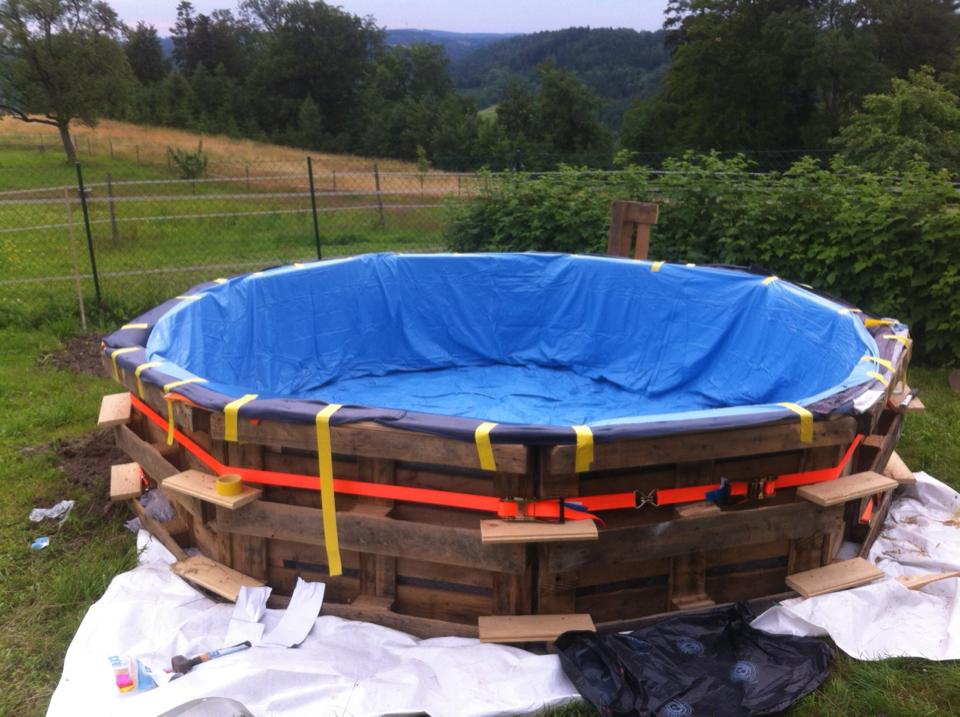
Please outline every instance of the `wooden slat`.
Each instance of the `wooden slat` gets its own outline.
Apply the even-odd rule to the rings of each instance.
[[[481,616],[478,620],[479,637],[482,642],[507,643],[540,642],[551,642],[564,632],[575,630],[586,631],[595,631],[595,626],[589,614],[569,614],[562,615]]]
[[[809,448],[810,444],[801,443],[797,420],[744,429],[716,431],[599,443],[594,446],[594,460],[590,470],[598,470],[634,466],[643,466],[748,456]],[[846,416],[814,422],[813,446],[850,444],[856,433],[856,421],[851,417]],[[575,445],[556,446],[550,451],[549,468],[551,473],[559,474],[573,472]]]
[[[897,487],[897,481],[872,471],[868,471],[841,477],[831,481],[800,487],[797,491],[797,496],[822,507],[838,505],[848,501],[884,492]]]
[[[809,597],[868,584],[884,577],[884,572],[863,558],[853,558],[853,559],[837,562],[827,566],[787,576],[786,583],[789,587],[804,597]]]
[[[132,510],[140,520],[142,526],[149,532],[163,545],[172,553],[177,560],[183,560],[187,558],[187,554],[173,538],[163,525],[148,514],[138,500],[134,500],[129,501]]]
[[[912,485],[917,482],[915,476],[896,451],[893,451],[883,471],[884,475],[896,481],[901,485]]]
[[[216,493],[216,477],[212,475],[195,470],[188,470],[166,478],[162,484],[164,490],[191,497],[231,510],[235,510],[260,498],[262,491],[247,485],[243,485],[240,494],[226,496]]]
[[[254,587],[260,587],[266,583],[248,576],[201,555],[187,557],[171,566],[171,571],[188,581],[204,588],[228,600],[235,602],[241,586]]]
[[[331,428],[331,444],[334,453],[459,467],[480,468],[476,446],[471,442],[461,441],[428,434],[386,427],[372,422],[355,423]],[[238,423],[238,441],[257,443],[274,446],[283,446],[314,450],[316,446],[316,432],[313,425],[292,424],[263,420],[255,425],[246,420]],[[494,443],[492,448],[498,470],[510,473],[527,473],[527,447],[522,445]],[[224,419],[223,414],[212,414],[210,418],[211,435],[217,439],[223,439]]]
[[[110,500],[114,502],[136,498],[142,494],[142,472],[139,464],[134,463],[111,465],[110,490]]]
[[[923,574],[897,577],[896,580],[906,587],[912,590],[918,590],[927,585],[946,579],[960,577],[960,571],[951,571],[949,572]]]
[[[114,428],[115,440],[117,446],[136,462],[140,464],[144,471],[153,479],[159,483],[169,476],[179,473],[179,469],[162,456],[156,447],[140,438],[127,426],[120,425]]]
[[[561,523],[550,523],[539,521],[525,521],[485,520],[480,522],[481,539],[483,543],[518,543],[565,542],[587,540],[597,540],[599,536],[595,523],[591,520],[578,520]]]
[[[98,426],[104,428],[127,424],[131,416],[131,401],[129,392],[124,392],[115,394],[105,395],[102,399],[99,412],[98,421]]]
[[[544,544],[539,547],[541,571],[564,572],[594,565],[613,566],[685,554],[706,547],[715,550],[782,539],[794,539],[828,531],[842,524],[843,506],[824,509],[807,502],[795,502],[787,504],[735,511],[636,526],[609,527],[601,532],[598,541],[570,543],[560,545]]]
[[[523,545],[482,545],[479,530],[424,524],[349,511],[337,513],[339,543],[342,549],[416,559],[508,573],[521,574],[526,571],[526,555]],[[216,529],[238,534],[280,539],[323,546],[322,512],[317,509],[269,502],[261,500],[250,504],[241,511],[225,512],[217,519]]]

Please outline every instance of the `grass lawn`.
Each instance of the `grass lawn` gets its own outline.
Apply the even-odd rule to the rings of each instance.
[[[73,443],[93,429],[100,396],[114,389],[111,382],[59,368],[51,357],[60,349],[73,324],[51,325],[36,330],[0,329],[0,539],[0,668],[7,677],[0,693],[0,715],[42,715],[60,673],[64,652],[87,607],[102,594],[112,576],[135,563],[134,537],[121,526],[129,516],[117,507],[104,513],[106,475],[83,478],[75,466],[68,465],[68,475],[59,467],[64,458],[69,465]],[[862,663],[840,656],[825,687],[792,710],[791,715],[904,716],[954,714],[960,713],[960,666],[914,660]],[[960,488],[960,396],[947,388],[946,371],[915,369],[910,382],[921,387],[928,413],[909,418],[899,451],[912,469],[926,471]],[[61,529],[52,523],[30,524],[26,516],[33,506],[47,506],[65,498],[75,499],[78,505]],[[574,705],[550,712],[550,717],[584,717],[595,713],[586,706]],[[50,547],[38,552],[30,551],[30,541],[43,534],[51,536]]]

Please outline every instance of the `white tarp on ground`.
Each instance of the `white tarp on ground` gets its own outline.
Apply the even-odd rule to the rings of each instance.
[[[773,633],[814,636],[829,635],[844,652],[860,660],[875,660],[889,657],[908,656],[939,660],[960,659],[960,579],[954,578],[932,583],[918,591],[908,590],[892,578],[897,576],[960,570],[960,494],[925,473],[916,473],[917,485],[905,487],[896,497],[881,532],[868,557],[889,576],[888,580],[854,589],[805,599],[799,598],[785,601],[765,612],[752,623],[754,627]]]
[[[55,717],[81,714],[154,716],[195,698],[209,696],[229,697],[240,701],[257,717],[296,715],[355,717],[393,713],[459,717],[525,714],[579,697],[575,687],[564,677],[556,655],[541,655],[462,638],[418,639],[384,627],[327,616],[318,618],[308,638],[298,648],[256,647],[201,665],[186,676],[144,693],[118,694],[108,656],[124,654],[143,657],[155,664],[167,664],[175,654],[191,656],[226,645],[225,638],[234,605],[213,603],[168,570],[173,556],[142,531],[138,541],[144,548],[139,567],[115,577],[103,597],[89,609],[68,650],[61,680],[51,700],[48,715]],[[264,619],[268,632],[278,624],[283,611],[268,610]]]

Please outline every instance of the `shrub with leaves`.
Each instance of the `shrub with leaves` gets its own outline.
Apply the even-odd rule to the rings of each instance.
[[[189,151],[178,148],[167,148],[168,155],[172,163],[178,168],[181,178],[186,179],[195,179],[205,176],[208,164],[208,157],[206,153],[203,149],[203,143],[200,139],[196,151]]]
[[[692,154],[666,162],[664,175],[634,166],[617,173],[567,168],[548,174],[503,173],[485,175],[476,201],[453,207],[447,243],[454,251],[550,251],[604,253],[610,204],[615,198],[659,202],[660,222],[653,230],[650,257],[679,262],[760,265],[782,276],[842,297],[868,311],[910,323],[920,357],[937,364],[960,363],[960,201],[947,173],[914,161],[895,177],[861,171],[838,160],[826,168],[811,158],[800,160],[784,173],[756,174],[745,159]]]

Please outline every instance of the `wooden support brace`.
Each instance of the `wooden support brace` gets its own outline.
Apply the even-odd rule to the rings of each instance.
[[[362,552],[360,556],[360,595],[382,598],[392,601],[396,595],[397,557]],[[396,461],[388,459],[360,457],[358,461],[358,475],[372,482],[383,484],[394,484],[396,480]],[[378,499],[370,499],[362,498],[354,510],[365,512],[371,515],[386,517],[393,508],[393,501]]]
[[[611,204],[611,220],[608,235],[608,255],[625,257],[630,256],[631,240],[636,229],[636,239],[633,255],[634,259],[647,259],[649,250],[650,234],[651,226],[657,223],[658,217],[658,205],[653,203],[646,203],[631,201],[616,201]]]
[[[915,476],[896,451],[893,451],[883,471],[884,475],[896,481],[900,485],[912,485],[917,482]]]
[[[129,392],[120,393],[107,395],[102,398],[98,419],[98,427],[105,428],[123,425],[129,423],[131,416],[131,401]]]
[[[179,560],[184,560],[188,557],[186,553],[172,537],[163,525],[148,514],[138,500],[130,500],[129,503],[134,512],[140,520],[142,526],[150,533]]]
[[[830,481],[799,487],[796,496],[820,506],[825,507],[836,505],[852,500],[882,493],[897,487],[898,482],[873,471],[868,471],[846,476]]]
[[[506,643],[551,642],[564,632],[575,630],[595,632],[596,628],[590,614],[566,614],[564,615],[482,616],[478,619],[479,638],[481,642]]]

